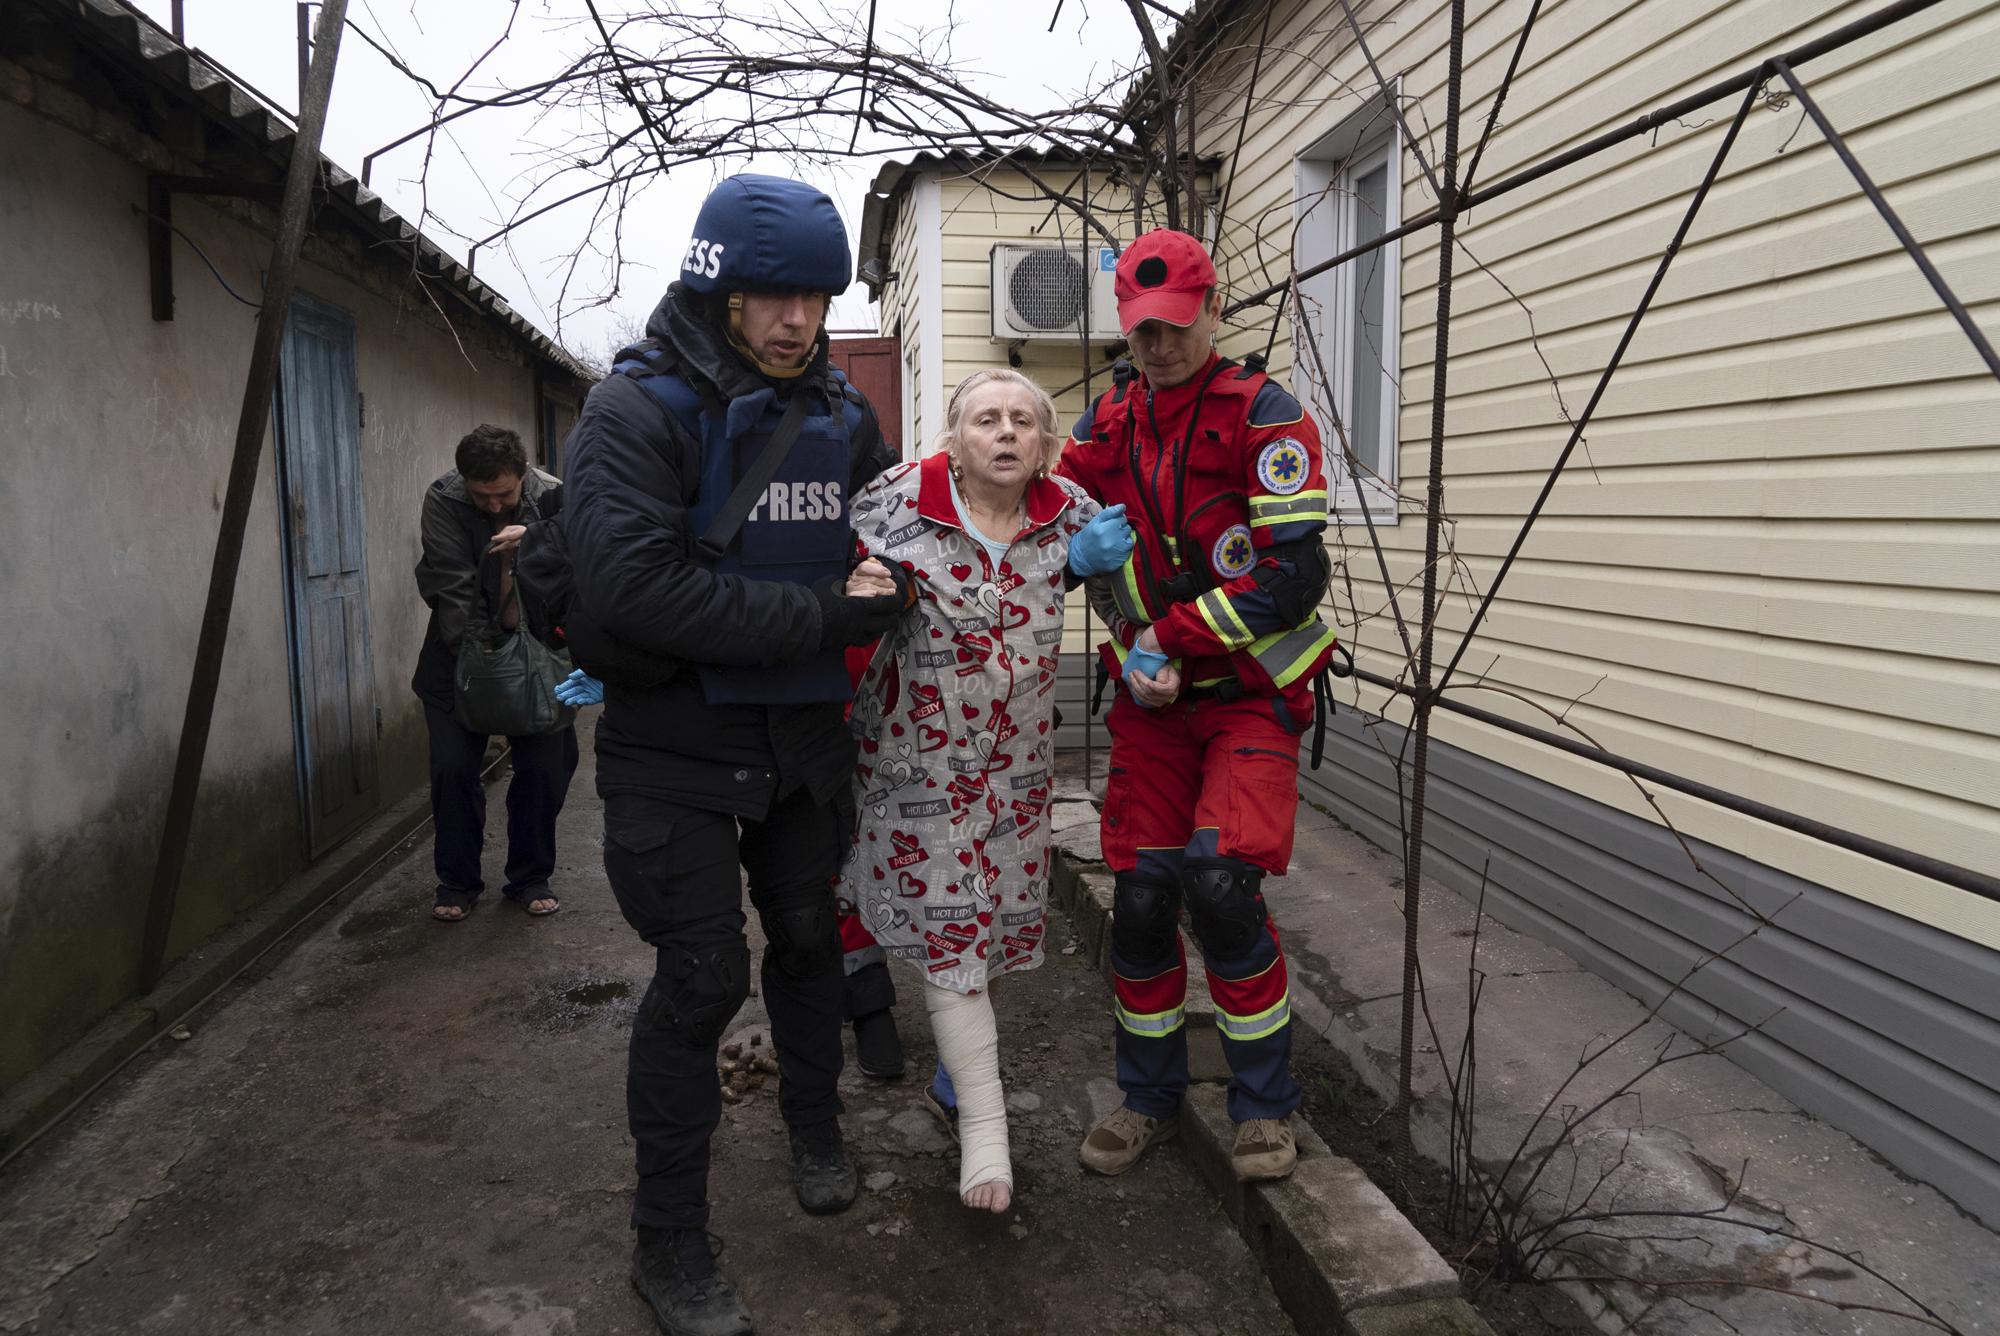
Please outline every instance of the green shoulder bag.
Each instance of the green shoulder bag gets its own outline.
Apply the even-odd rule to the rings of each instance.
[[[469,731],[486,735],[527,736],[549,733],[572,725],[575,711],[556,700],[554,688],[568,676],[573,668],[568,652],[551,648],[519,624],[516,629],[494,640],[470,628],[461,644],[454,675],[456,720]],[[519,588],[509,589],[508,603],[517,602]]]

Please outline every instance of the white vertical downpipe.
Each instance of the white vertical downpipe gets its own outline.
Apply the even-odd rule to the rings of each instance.
[[[934,170],[919,177],[913,189],[918,318],[920,393],[918,437],[910,454],[919,458],[929,453],[931,444],[944,427],[945,388],[944,355],[944,317],[942,293],[942,193],[939,175]]]

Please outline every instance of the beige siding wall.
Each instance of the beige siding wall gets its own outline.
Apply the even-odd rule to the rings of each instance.
[[[1989,873],[2000,860],[2000,393],[1938,301],[1794,104],[1755,107],[1715,190],[1642,329],[1465,664],[1494,684],[1567,716],[1605,747],[1779,806]],[[1721,137],[1733,100],[1480,207],[1463,230],[1453,304],[1445,472],[1457,588],[1485,588],[1568,433],[1554,394],[1579,412]],[[2000,238],[1992,210],[2000,153],[2000,7],[1985,0],[1953,0],[1799,71],[1989,334],[2000,338]],[[1546,2],[1479,178],[1492,181],[1874,8],[1751,0],[1612,6]],[[1295,156],[1351,115],[1375,86],[1334,3],[1282,0],[1275,14],[1219,249],[1226,283],[1243,293],[1284,277],[1292,250]],[[2000,946],[2000,906],[1671,794],[1660,801],[1681,830],[1988,945]],[[1426,482],[1439,255],[1434,228],[1407,239],[1402,253],[1400,486],[1420,503]],[[1442,159],[1448,10],[1434,0],[1359,5],[1383,70],[1402,79],[1405,110],[1434,166]],[[1449,741],[1620,808],[1645,812],[1630,783],[1610,772],[1446,714],[1435,727]],[[1338,534],[1357,593],[1336,610],[1367,666],[1392,675],[1402,666],[1373,565],[1358,521]],[[1476,137],[1528,3],[1479,7],[1467,35],[1466,134]],[[1254,26],[1238,24],[1200,112],[1203,153],[1229,154],[1243,112]],[[1419,578],[1424,525],[1411,504],[1383,533],[1393,574],[1408,587]],[[1435,203],[1414,157],[1405,151],[1401,200],[1406,219]],[[1234,321],[1228,351],[1262,348],[1269,310]],[[1534,708],[1493,692],[1468,693],[1475,703],[1546,726]],[[1468,600],[1454,595],[1441,617],[1446,654],[1468,620]],[[1284,338],[1273,372],[1290,374]]]
[[[945,392],[976,370],[1007,365],[1007,343],[992,340],[989,298],[991,249],[999,243],[1054,244],[1094,254],[1102,236],[1085,228],[1071,209],[1055,209],[1037,197],[1037,186],[1019,172],[993,172],[974,177],[947,173],[942,179],[942,290]],[[1020,346],[1021,370],[1052,392],[1082,378],[1086,362],[1080,343],[1028,342]],[[1131,234],[1121,191],[1115,192],[1094,179],[1091,190],[1100,218],[1125,242]],[[1088,403],[1080,386],[1055,396],[1059,420],[1065,431]],[[1051,167],[1039,172],[1049,183],[1081,195],[1084,183],[1076,169]],[[1108,374],[1107,346],[1118,337],[1116,330],[1093,331],[1092,368]]]

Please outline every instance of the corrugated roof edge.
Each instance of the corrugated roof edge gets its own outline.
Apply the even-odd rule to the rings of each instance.
[[[920,153],[907,161],[886,161],[872,182],[864,203],[857,247],[857,265],[863,265],[872,258],[880,261],[882,273],[886,274],[892,243],[892,209],[912,177],[930,170],[950,169],[968,176],[1017,161],[1035,164],[1078,164],[1090,160],[1101,160],[1098,156],[1065,149],[1050,151],[1023,150],[988,154],[944,154]],[[862,282],[869,288],[871,302],[880,300],[882,284],[863,278]],[[1220,167],[1220,159],[1204,158],[1197,161],[1202,170],[1214,171]]]
[[[279,167],[288,164],[295,135],[292,126],[206,58],[185,47],[124,0],[39,0],[42,7],[72,27],[91,33],[109,44],[110,53],[186,100],[205,105]],[[541,330],[515,312],[501,295],[413,227],[353,175],[322,155],[320,164],[331,196],[366,234],[410,249],[466,302],[520,339],[540,358],[571,377],[589,383],[597,376]]]

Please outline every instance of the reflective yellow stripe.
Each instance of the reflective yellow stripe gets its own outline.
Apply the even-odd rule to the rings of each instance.
[[[1156,1013],[1142,1014],[1129,1012],[1121,1005],[1115,1005],[1115,1012],[1119,1024],[1130,1033],[1143,1036],[1164,1036],[1181,1028],[1185,1020],[1185,1012],[1183,1006]]]
[[[1204,620],[1220,641],[1232,651],[1250,643],[1256,638],[1235,612],[1232,605],[1221,589],[1207,591],[1196,599],[1196,605]]]
[[[1286,497],[1272,496],[1252,497],[1250,501],[1251,523],[1252,529],[1306,518],[1325,518],[1327,514],[1327,493],[1322,489]]]
[[[1336,642],[1335,632],[1316,618],[1307,624],[1260,638],[1247,648],[1278,688],[1287,687],[1307,672],[1315,660]]]
[[[1238,1017],[1217,1008],[1215,1025],[1224,1038],[1239,1041],[1249,1041],[1269,1036],[1289,1023],[1289,991],[1274,1006],[1254,1015]]]
[[[1295,507],[1316,500],[1324,503],[1328,495],[1325,489],[1304,490],[1290,495],[1266,494],[1253,495],[1249,499],[1249,505],[1252,512],[1277,508]]]
[[[1110,582],[1113,601],[1119,612],[1131,621],[1144,624],[1151,620],[1147,612],[1137,584],[1135,557],[1129,556],[1120,571],[1121,578]]]

